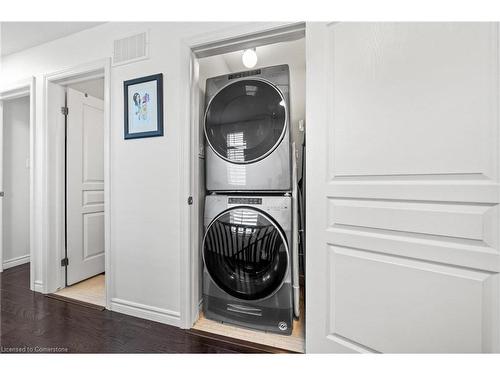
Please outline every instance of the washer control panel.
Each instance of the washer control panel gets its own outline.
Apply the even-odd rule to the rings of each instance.
[[[242,197],[237,197],[233,196],[231,197],[227,197],[227,207],[242,206],[254,206],[268,212],[274,211],[278,211],[287,210],[290,204],[290,198],[278,197],[250,197],[246,196]]]
[[[229,198],[228,199],[228,204],[233,205],[262,205],[262,198],[239,197],[231,197]]]

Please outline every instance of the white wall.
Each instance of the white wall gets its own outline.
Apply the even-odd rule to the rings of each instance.
[[[29,123],[30,109],[29,96],[17,99],[5,101],[3,117],[4,126],[3,141],[3,184],[5,195],[3,199],[3,265],[4,269],[28,262],[30,253],[29,246],[29,169],[27,163],[29,159]]]
[[[206,38],[213,32],[221,39],[275,26],[279,24],[179,23],[109,23],[15,54],[10,55],[3,59],[0,83],[11,82],[34,75],[36,79],[36,112],[37,130],[43,120],[43,74],[111,56],[113,39],[150,29],[150,59],[127,65],[113,67],[111,73],[111,229],[111,250],[112,290],[108,290],[114,302],[113,309],[173,324],[180,325],[181,297],[181,251],[188,252],[187,248],[181,248],[181,207],[190,192],[180,192],[183,173],[180,169],[182,130],[190,124],[182,122],[189,107],[189,55],[184,53],[181,46],[185,39],[195,37]],[[160,72],[164,74],[164,137],[124,141],[123,136],[123,81]],[[38,222],[35,231],[36,272],[35,281],[40,282],[42,267],[40,246],[45,240]],[[43,176],[37,173],[34,188],[39,191]],[[40,137],[35,133],[37,153],[41,152]],[[38,163],[35,167],[40,171]]]

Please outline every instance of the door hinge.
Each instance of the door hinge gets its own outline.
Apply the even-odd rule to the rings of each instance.
[[[61,107],[61,113],[66,116],[68,115],[69,111],[68,107]]]
[[[68,266],[69,264],[69,260],[66,256],[66,258],[63,258],[61,261],[61,266]]]
[[[191,196],[189,196],[187,201],[188,205],[192,205],[193,203],[193,197]]]

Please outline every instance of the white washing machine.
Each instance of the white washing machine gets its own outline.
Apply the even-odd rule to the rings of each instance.
[[[256,329],[288,335],[292,333],[293,311],[291,237],[291,198],[287,196],[252,196],[230,195],[210,195],[206,197],[205,212],[205,233],[202,250],[204,263],[203,282],[203,307],[205,316],[209,319],[240,325]]]
[[[281,65],[210,78],[206,83],[206,109],[204,119],[206,166],[206,187],[208,191],[240,192],[245,191],[291,191],[290,133],[289,126],[289,65]]]

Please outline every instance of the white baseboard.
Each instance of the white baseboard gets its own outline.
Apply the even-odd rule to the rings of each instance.
[[[3,268],[4,270],[10,268],[23,264],[31,262],[30,261],[30,256],[29,254],[18,257],[14,258],[13,258],[9,260],[5,260],[3,263]]]
[[[154,321],[179,327],[181,323],[179,312],[158,308],[121,299],[116,298],[112,298],[110,306],[112,311],[121,313],[141,318]]]
[[[34,291],[37,292],[41,293],[45,292],[43,290],[43,283],[40,281],[35,281],[34,284]]]

